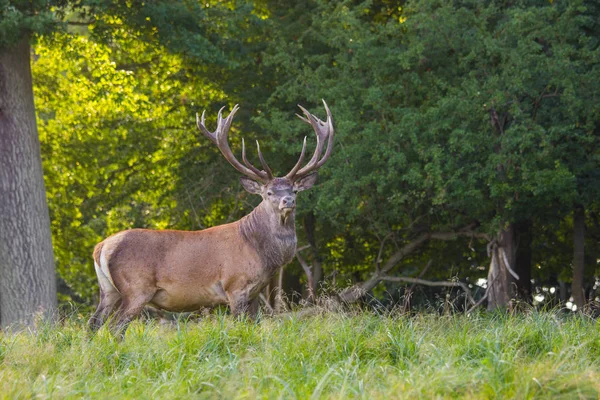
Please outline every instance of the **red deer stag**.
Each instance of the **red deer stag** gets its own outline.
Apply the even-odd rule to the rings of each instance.
[[[229,304],[233,315],[248,312],[255,313],[256,300],[251,308],[251,303],[280,267],[290,262],[294,256],[296,247],[295,216],[296,193],[311,188],[317,180],[317,171],[330,157],[333,146],[334,130],[330,110],[323,100],[328,119],[324,122],[299,105],[305,117],[297,116],[313,127],[317,142],[315,152],[307,164],[302,168],[306,150],[306,137],[297,163],[285,177],[274,177],[261,152],[257,141],[257,148],[262,170],[255,167],[246,158],[244,141],[242,139],[242,165],[229,147],[227,136],[238,106],[234,107],[228,117],[223,120],[220,109],[216,131],[211,133],[205,126],[204,112],[197,120],[198,127],[218,148],[227,161],[244,176],[240,177],[241,184],[249,193],[261,195],[264,200],[249,214],[235,222],[199,231],[189,231],[134,229],[120,232],[99,243],[93,252],[94,264],[100,287],[100,302],[88,325],[93,330],[99,329],[114,310],[116,331],[124,334],[128,324],[147,305],[174,312],[193,311],[209,305]],[[328,146],[321,158],[326,142]]]

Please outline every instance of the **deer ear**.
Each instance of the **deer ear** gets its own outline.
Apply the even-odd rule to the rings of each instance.
[[[318,176],[318,172],[314,171],[303,177],[294,183],[294,190],[299,192],[302,191],[309,189],[315,184]]]
[[[244,176],[240,176],[240,181],[242,185],[246,191],[252,194],[261,194],[262,190],[262,185],[255,181],[251,179]]]

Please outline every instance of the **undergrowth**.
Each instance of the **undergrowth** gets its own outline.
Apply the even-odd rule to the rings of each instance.
[[[383,399],[394,398],[598,398],[600,394],[600,327],[598,322],[585,316],[565,315],[558,312],[529,312],[515,315],[499,314],[444,315],[422,314],[411,316],[393,313],[362,312],[325,312],[309,316],[291,313],[284,317],[264,317],[258,322],[239,320],[223,314],[209,316],[198,322],[181,320],[165,325],[152,321],[137,321],[131,325],[123,341],[115,340],[104,328],[96,335],[88,334],[82,317],[75,315],[56,325],[42,325],[34,332],[0,333],[0,393],[3,398],[174,398],[282,398],[289,399],[346,398]]]

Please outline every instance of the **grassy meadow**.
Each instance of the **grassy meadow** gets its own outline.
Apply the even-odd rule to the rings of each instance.
[[[87,334],[82,316],[74,316],[55,326],[42,326],[36,332],[0,333],[0,397],[9,399],[30,398],[89,398],[170,399],[189,398],[284,399],[357,398],[372,399],[405,398],[515,398],[598,398],[600,394],[600,323],[585,316],[568,315],[558,312],[531,312],[515,315],[499,314],[443,315],[358,312],[324,312],[313,316],[264,317],[258,322],[237,320],[228,315],[212,315],[198,322],[179,321],[171,325],[160,324],[155,321],[136,321],[130,327],[123,342],[117,341],[104,329],[96,335]]]

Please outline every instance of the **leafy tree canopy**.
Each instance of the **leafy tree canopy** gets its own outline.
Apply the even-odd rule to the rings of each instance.
[[[231,137],[232,148],[239,150],[241,137],[261,139],[269,164],[278,172],[291,168],[297,159],[303,135],[312,135],[309,127],[293,117],[299,103],[322,117],[321,97],[330,104],[337,128],[334,155],[321,171],[318,187],[299,196],[299,226],[305,242],[305,221],[315,218],[317,244],[328,276],[336,276],[338,285],[367,278],[383,262],[424,232],[451,231],[467,226],[492,238],[506,223],[527,219],[535,221],[540,270],[537,276],[547,280],[565,270],[570,212],[577,203],[597,214],[600,187],[598,139],[599,48],[599,8],[594,2],[462,1],[417,0],[406,2],[373,1],[363,2],[152,2],[91,1],[72,3],[0,2],[0,47],[26,32],[41,32],[34,63],[36,98],[59,273],[70,294],[89,302],[94,291],[89,251],[105,235],[130,227],[197,229],[236,219],[258,201],[240,191],[233,171],[214,147],[196,134],[193,114],[206,108],[210,125],[222,105],[242,104]],[[414,275],[433,259],[429,275],[443,280],[455,275],[475,279],[484,275],[485,245],[470,237],[456,242],[430,242],[401,261],[403,272]],[[86,35],[47,34],[59,26],[58,19],[92,24]],[[561,243],[561,257],[550,256],[554,243]],[[70,15],[59,16],[69,5]]]

